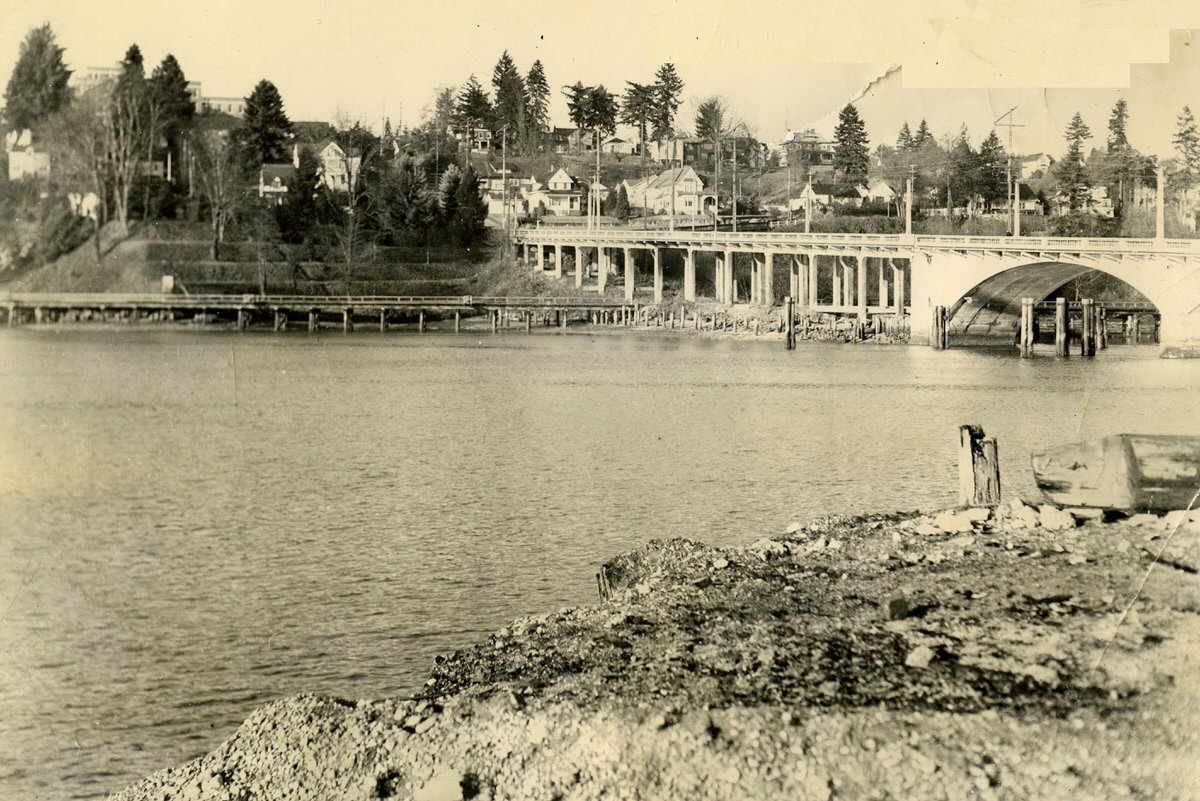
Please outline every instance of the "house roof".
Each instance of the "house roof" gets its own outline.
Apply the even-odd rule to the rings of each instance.
[[[291,164],[264,164],[261,168],[261,180],[264,185],[271,184],[277,179],[284,183],[290,180],[296,173],[296,168]]]
[[[855,186],[851,186],[828,183],[817,182],[812,185],[813,193],[820,195],[828,195],[832,197],[845,198],[855,198],[860,197],[859,187]]]
[[[1030,200],[1037,200],[1037,193],[1031,188],[1029,184],[1023,183],[1019,183],[1019,197],[1021,201]]]
[[[667,170],[652,178],[650,186],[657,189],[669,188],[678,183],[686,178],[695,180],[700,184],[700,188],[703,189],[703,182],[693,168],[686,166],[681,168],[674,168]]]

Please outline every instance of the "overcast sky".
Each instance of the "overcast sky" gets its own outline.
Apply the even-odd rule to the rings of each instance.
[[[438,86],[459,86],[473,73],[487,89],[500,52],[507,49],[523,73],[540,58],[552,89],[554,123],[568,125],[560,88],[577,80],[622,92],[626,80],[649,82],[660,63],[673,62],[686,85],[680,124],[691,126],[695,99],[720,94],[761,140],[778,143],[788,129],[811,127],[830,135],[839,107],[871,86],[858,104],[873,145],[894,142],[900,124],[927,118],[936,135],[953,133],[965,122],[976,144],[1008,109],[1017,105],[1013,141],[1016,152],[1062,152],[1065,123],[1078,108],[1102,145],[1109,111],[1119,92],[1130,102],[1130,140],[1145,152],[1170,156],[1175,117],[1186,102],[1200,113],[1200,36],[1200,1],[1180,0],[850,0],[759,0],[748,2],[689,0],[619,0],[582,4],[448,1],[334,2],[256,0],[67,2],[63,0],[5,0],[0,6],[0,73],[6,82],[28,29],[49,21],[72,69],[114,64],[134,41],[141,47],[149,70],[170,52],[207,96],[245,96],[262,77],[277,84],[292,120],[332,120],[339,115],[378,127],[383,117],[415,125]]]

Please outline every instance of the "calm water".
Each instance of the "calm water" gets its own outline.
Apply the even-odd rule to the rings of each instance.
[[[643,332],[311,336],[74,328],[0,332],[0,798],[95,798],[153,771],[200,755],[228,736],[253,707],[273,698],[309,691],[359,698],[409,693],[421,684],[436,655],[471,643],[515,617],[593,601],[595,569],[606,557],[655,537],[688,536],[716,544],[742,543],[782,531],[789,521],[821,514],[947,505],[955,500],[957,424],[976,421],[999,440],[1006,490],[1031,493],[1026,457],[1038,445],[1125,431],[1200,434],[1200,362],[1160,361],[1154,348],[1111,348],[1093,362],[921,348],[811,345],[787,354],[779,342],[711,341]]]

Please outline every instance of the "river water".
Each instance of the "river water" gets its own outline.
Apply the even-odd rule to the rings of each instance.
[[[943,506],[955,503],[957,424],[974,421],[998,438],[1006,493],[1034,494],[1027,455],[1039,446],[1123,431],[1200,434],[1200,361],[1159,361],[1154,347],[1112,347],[1093,360],[1018,359],[1013,352],[809,344],[787,353],[778,340],[718,340],[647,331],[310,335],[181,330],[47,327],[0,331],[0,798],[95,798],[161,768],[201,755],[225,739],[257,704],[304,691],[363,699],[408,693],[419,687],[437,655],[478,640],[515,617],[594,601],[594,571],[607,557],[656,537],[685,536],[716,544],[739,544],[782,532],[790,521],[825,514]]]

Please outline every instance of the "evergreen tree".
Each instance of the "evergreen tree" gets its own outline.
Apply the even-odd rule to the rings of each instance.
[[[485,232],[484,221],[487,215],[487,205],[480,194],[478,177],[469,163],[459,180],[456,192],[455,214],[450,226],[452,235],[459,246],[468,247],[483,239]]]
[[[655,90],[653,86],[635,83],[627,81],[627,88],[621,103],[621,112],[620,121],[625,124],[633,126],[637,131],[642,163],[642,175],[646,173],[646,164],[647,150],[646,146],[649,124],[655,112]]]
[[[527,101],[525,84],[508,52],[504,51],[493,71],[492,83],[495,100],[494,109],[495,126],[498,129],[508,126],[508,140],[520,143],[526,141],[526,121]]]
[[[276,87],[271,81],[264,79],[259,81],[245,101],[244,124],[241,133],[249,168],[255,172],[260,164],[288,162],[287,145],[291,135],[291,124],[284,110],[282,98]]]
[[[982,143],[978,153],[979,173],[978,191],[988,206],[1008,197],[1008,158],[1004,147],[996,133],[993,129]]]
[[[168,54],[153,72],[149,80],[149,91],[150,103],[159,119],[158,129],[165,140],[174,165],[180,165],[182,139],[194,118],[195,106],[187,87],[187,80],[178,62],[173,55]],[[178,174],[177,168],[172,171],[174,176]]]
[[[437,206],[444,223],[448,224],[457,214],[457,193],[462,177],[462,172],[457,165],[451,164],[442,174],[439,179],[437,191]]]
[[[549,125],[549,100],[550,92],[541,62],[537,59],[532,66],[525,80],[527,111],[526,109],[527,152],[536,152],[544,143]]]
[[[1073,211],[1083,209],[1087,204],[1092,184],[1084,161],[1083,142],[1091,137],[1090,130],[1084,123],[1080,115],[1077,111],[1068,126],[1064,136],[1069,146],[1064,156],[1055,166],[1054,171],[1061,194],[1065,197],[1069,207]]]
[[[721,165],[724,146],[732,130],[736,125],[727,119],[727,109],[723,100],[716,96],[710,96],[697,106],[695,118],[695,135],[712,143],[714,158],[714,187],[720,192]]]
[[[65,67],[62,58],[64,49],[58,46],[53,32],[47,23],[40,27],[31,29],[20,46],[18,58],[5,92],[6,115],[9,128],[17,131],[33,127],[67,104],[70,98],[68,83],[72,72]]]
[[[839,114],[839,121],[834,132],[834,164],[835,174],[839,174],[842,182],[849,184],[856,184],[866,179],[869,156],[868,143],[865,127],[854,105],[848,103]]]
[[[653,86],[654,98],[653,113],[651,118],[653,139],[659,141],[672,136],[676,114],[680,105],[684,83],[677,73],[673,63],[663,63],[655,74],[656,81]]]
[[[1200,134],[1197,130],[1196,122],[1189,106],[1185,105],[1177,119],[1177,131],[1172,141],[1179,156],[1179,167],[1171,177],[1172,186],[1179,194],[1179,212],[1181,220],[1186,219],[1189,206],[1190,191],[1200,182]]]
[[[120,72],[118,76],[115,91],[115,93],[140,98],[145,88],[145,79],[144,60],[138,45],[134,43],[127,50],[123,59],[120,63]]]
[[[468,81],[462,88],[457,96],[455,108],[456,116],[456,123],[462,130],[477,128],[492,129],[493,108],[487,93],[483,90],[475,76],[471,75]]]
[[[915,145],[914,138],[910,131],[907,121],[904,121],[896,142],[896,149],[906,151],[912,150]]]
[[[316,231],[319,217],[318,196],[320,189],[319,160],[310,148],[304,147],[299,150],[298,166],[295,173],[288,183],[288,190],[283,201],[276,211],[280,231],[285,241],[296,244],[312,241]]]
[[[1104,161],[1105,172],[1110,196],[1117,198],[1117,212],[1122,215],[1125,207],[1132,198],[1142,157],[1130,144],[1127,137],[1128,109],[1126,101],[1121,97],[1114,105],[1108,124],[1107,152]]]
[[[630,212],[630,205],[627,191],[624,184],[622,183],[616,193],[616,199],[612,213],[612,216],[623,221],[629,218]]]
[[[915,134],[912,139],[912,145],[916,148],[921,148],[925,146],[929,143],[936,141],[930,130],[925,119],[922,119]]]
[[[944,174],[947,193],[947,210],[951,210],[959,203],[965,206],[970,214],[974,212],[976,199],[981,193],[982,184],[979,157],[970,144],[968,131],[964,124],[951,146],[949,156],[949,167]]]

